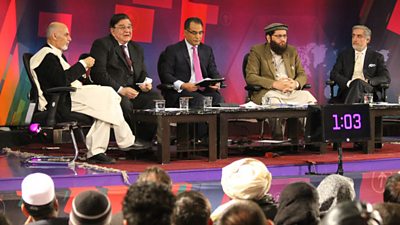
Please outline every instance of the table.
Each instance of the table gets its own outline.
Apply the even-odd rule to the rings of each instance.
[[[218,111],[212,110],[203,110],[201,109],[197,110],[195,109],[185,110],[166,108],[166,111],[155,111],[154,109],[140,110],[134,110],[134,114],[135,120],[140,121],[154,123],[158,123],[157,136],[158,140],[157,153],[158,158],[160,163],[164,164],[170,162],[170,143],[171,129],[170,127],[171,123],[193,123],[204,122],[208,124],[208,137],[209,141],[208,146],[209,157],[209,161],[215,161],[217,158],[217,119]]]
[[[291,129],[288,129],[288,136],[291,140],[291,143],[296,144],[298,143],[298,118],[303,118],[307,117],[308,109],[307,111],[307,106],[273,106],[269,107],[245,108],[233,108],[231,109],[227,108],[219,109],[219,158],[227,158],[228,154],[228,126],[229,120],[238,119],[255,119],[278,118],[288,118],[287,125]],[[322,142],[320,146],[320,150],[323,154],[326,150],[326,145]]]
[[[370,107],[370,120],[371,138],[367,143],[366,149],[362,149],[367,153],[373,153],[375,149],[376,146],[380,147],[381,145],[383,133],[383,123],[382,116],[399,116],[400,114],[400,105],[398,104],[389,103],[385,104],[372,104]]]

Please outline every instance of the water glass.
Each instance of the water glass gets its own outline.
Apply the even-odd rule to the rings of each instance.
[[[179,99],[179,103],[180,109],[187,110],[189,110],[189,97],[180,97]]]
[[[373,102],[373,94],[371,93],[365,93],[364,96],[364,104],[372,104]]]
[[[161,111],[165,111],[165,100],[156,100],[154,101],[155,103],[155,109],[157,112]]]
[[[203,107],[204,109],[212,107],[212,103],[213,97],[211,96],[204,96],[203,101]]]

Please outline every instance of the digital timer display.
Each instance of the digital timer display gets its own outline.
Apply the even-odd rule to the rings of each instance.
[[[355,104],[351,105],[347,104],[336,104],[332,105],[327,105],[322,107],[323,134],[324,140],[329,141],[365,141],[370,139],[370,127],[369,108],[369,104]]]

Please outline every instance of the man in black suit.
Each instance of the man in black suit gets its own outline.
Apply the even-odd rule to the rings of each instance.
[[[163,98],[157,93],[152,91],[152,84],[147,72],[144,62],[144,56],[143,49],[136,43],[131,41],[133,28],[130,18],[125,14],[114,14],[111,19],[109,26],[111,35],[95,40],[91,48],[90,54],[95,58],[96,62],[95,66],[91,69],[91,78],[96,83],[105,86],[110,86],[122,96],[121,104],[124,114],[125,119],[134,131],[133,109],[143,109],[154,108],[154,100]],[[156,125],[152,124],[142,123],[137,126],[136,134],[139,138],[147,141],[151,141],[155,134],[156,130]]]
[[[367,48],[367,46],[371,39],[371,30],[367,27],[363,25],[357,25],[352,27],[352,49],[347,49],[339,55],[330,75],[330,79],[336,82],[339,86],[337,98],[332,101],[348,104],[363,102],[363,95],[366,93],[370,93],[374,92],[374,86],[377,86],[383,83],[390,83],[390,76],[385,64],[383,55],[371,49]]]
[[[204,88],[204,89],[194,84],[204,78],[220,78],[211,47],[201,43],[204,31],[203,30],[203,23],[199,18],[191,17],[186,20],[184,26],[184,35],[185,39],[173,45],[168,46],[160,57],[160,69],[159,74],[161,82],[165,84],[173,84],[175,90],[169,90],[164,93],[167,107],[177,107],[179,104],[179,97],[191,97],[190,102],[189,101],[190,107],[199,108],[203,107],[203,96],[213,96],[213,105],[223,102],[223,98],[219,92],[220,87],[220,83],[216,83]],[[198,60],[201,69],[196,72],[196,60]]]

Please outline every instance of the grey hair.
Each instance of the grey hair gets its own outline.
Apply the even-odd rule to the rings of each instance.
[[[352,30],[358,29],[362,29],[364,31],[364,35],[368,38],[370,39],[372,34],[371,28],[370,30],[367,26],[363,25],[356,25],[352,27]]]

